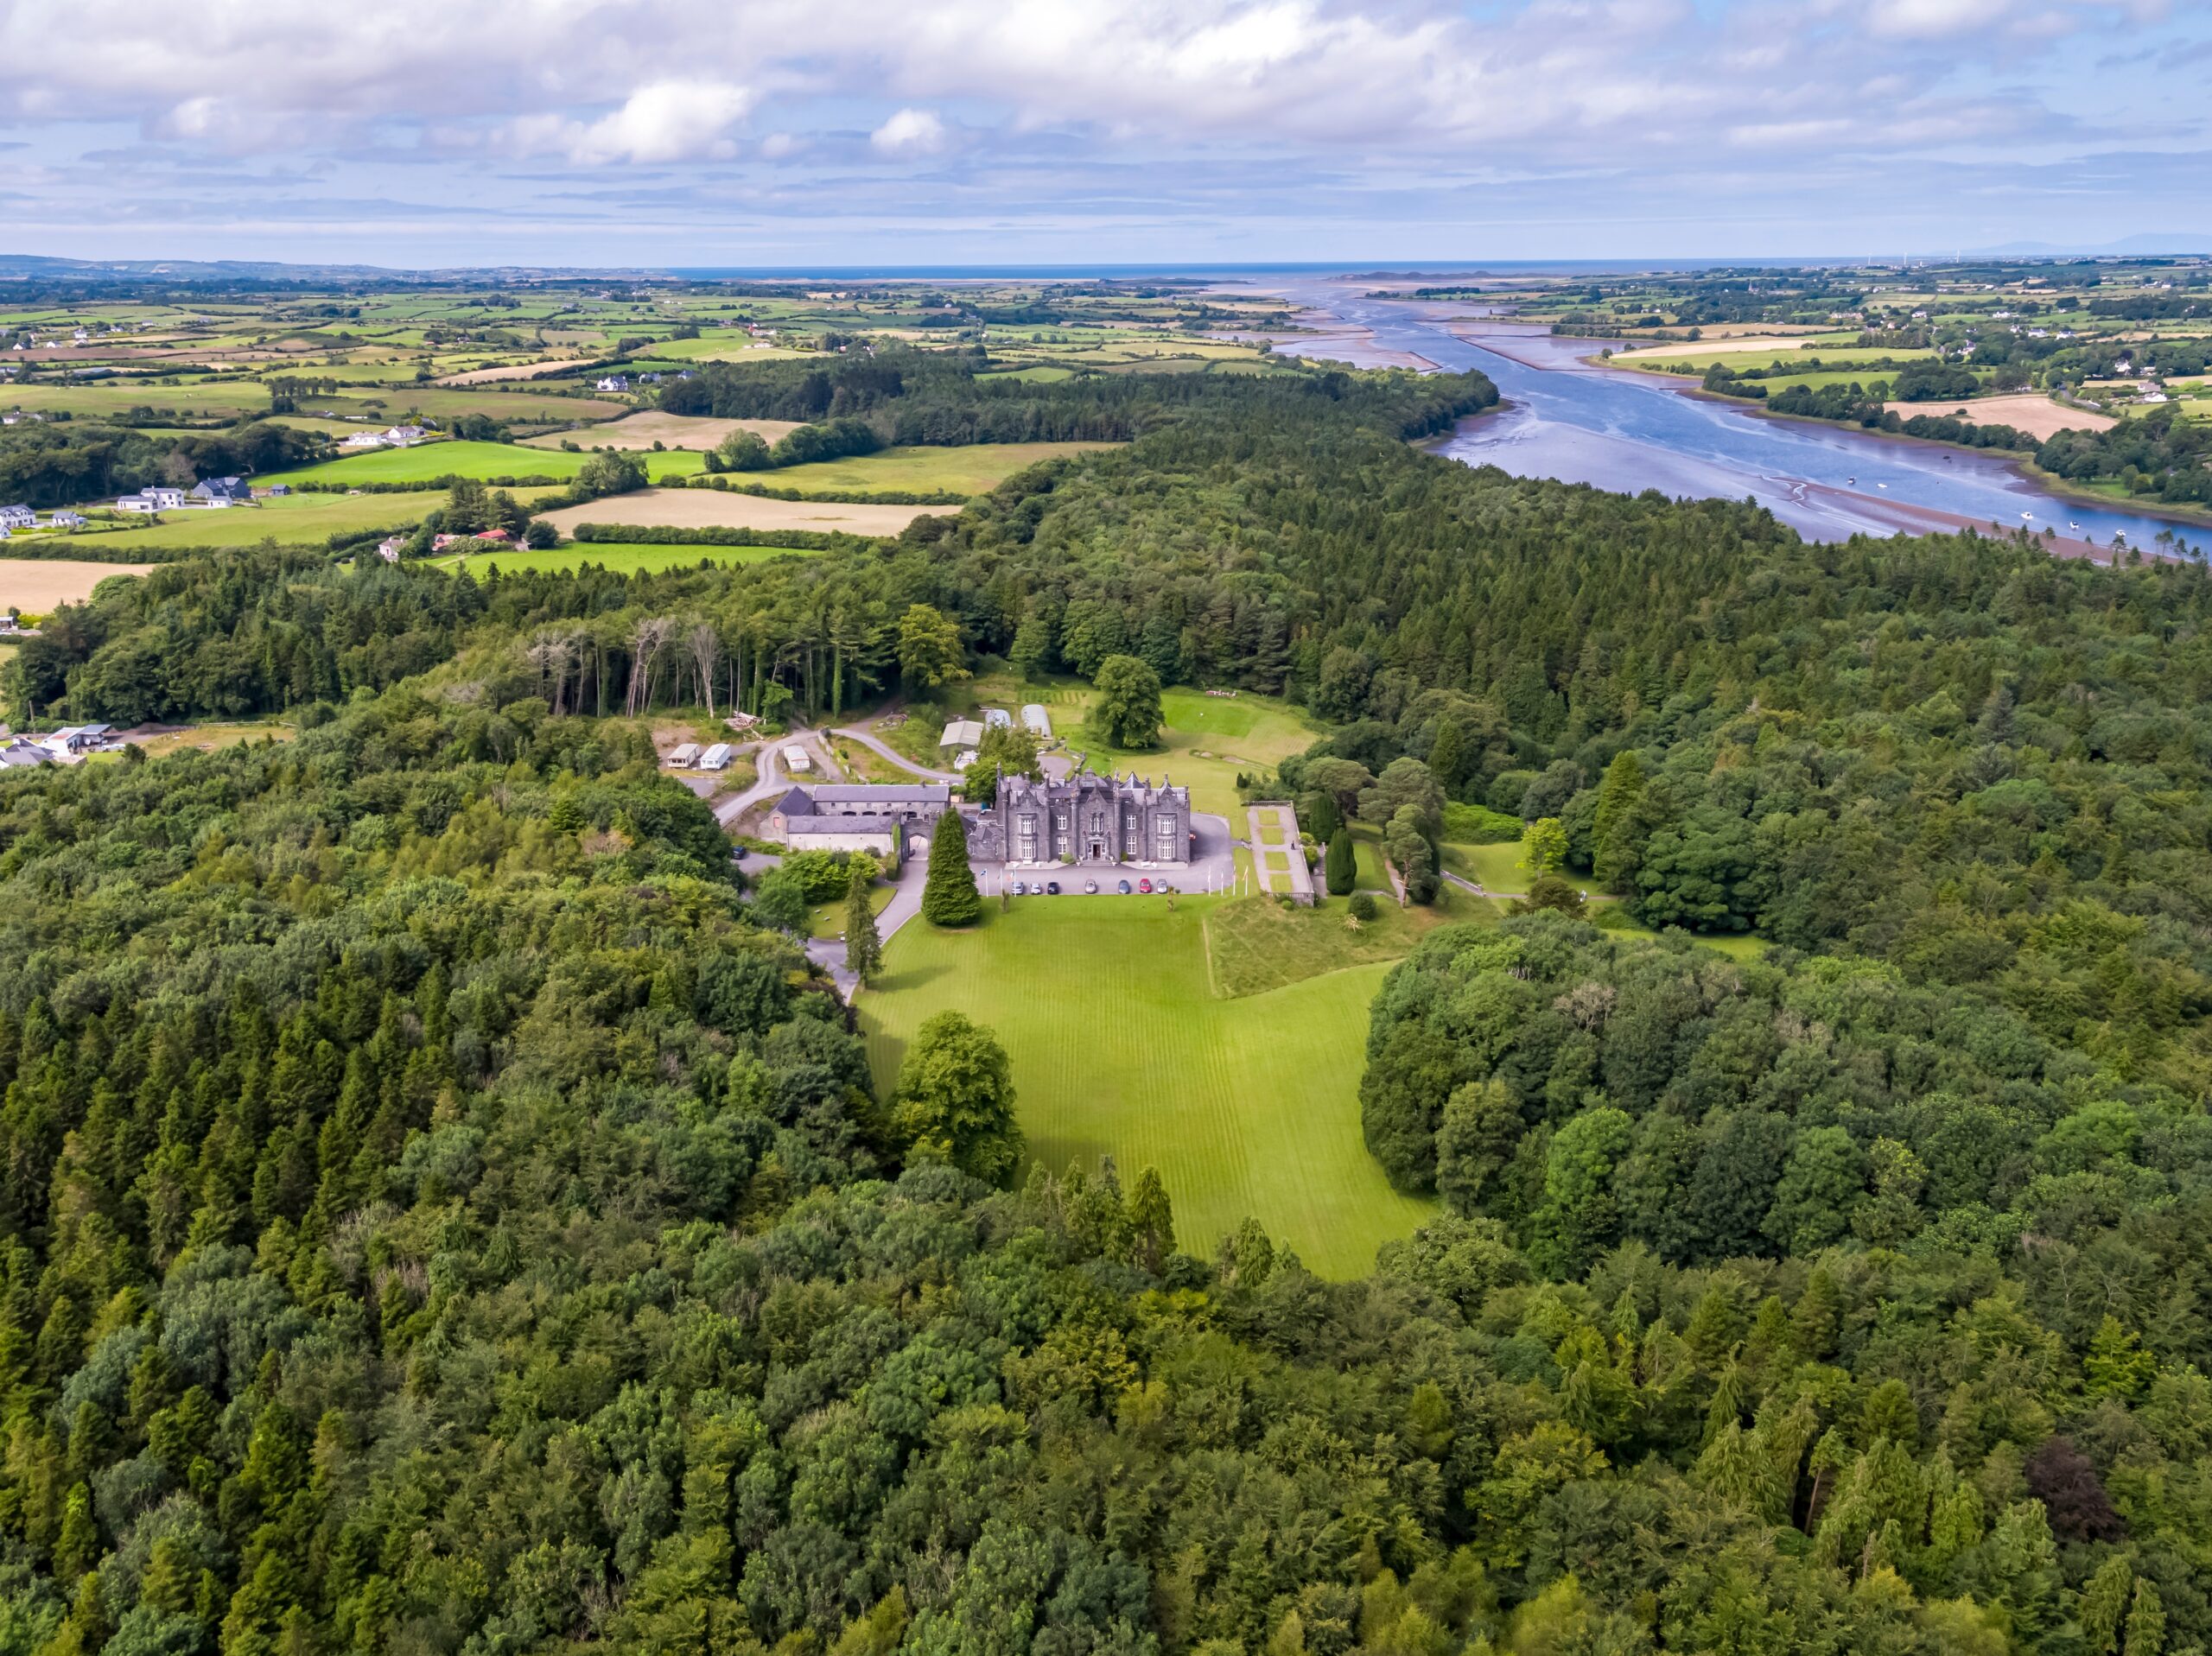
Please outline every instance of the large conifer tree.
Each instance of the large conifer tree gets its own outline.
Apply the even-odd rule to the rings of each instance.
[[[962,927],[976,923],[982,913],[980,896],[969,861],[965,824],[957,809],[948,809],[938,819],[932,840],[922,902],[922,914],[931,923],[943,927]]]

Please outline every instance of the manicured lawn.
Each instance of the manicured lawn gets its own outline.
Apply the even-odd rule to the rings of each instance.
[[[1112,1154],[1126,1184],[1147,1164],[1158,1167],[1174,1204],[1179,1245],[1206,1255],[1248,1215],[1319,1273],[1344,1278],[1370,1270],[1378,1243],[1407,1234],[1434,1213],[1434,1204],[1394,1192],[1362,1142],[1357,1098],[1370,1002],[1388,966],[1372,961],[1236,999],[1216,999],[1209,986],[1204,928],[1217,898],[1068,898],[1017,900],[1006,913],[987,904],[984,923],[969,933],[943,933],[917,920],[888,941],[885,976],[858,1001],[879,1085],[889,1088],[909,1038],[928,1015],[953,1008],[992,1028],[1008,1051],[1032,1157],[1055,1171]]]
[[[1524,852],[1519,841],[1497,844],[1471,845],[1447,841],[1441,847],[1445,868],[1476,881],[1487,891],[1517,894],[1528,889],[1529,872],[1517,866]]]
[[[407,447],[375,450],[320,465],[257,479],[257,483],[324,483],[352,485],[376,482],[417,482],[450,474],[483,479],[533,476],[568,479],[576,476],[589,456],[586,454],[509,444],[468,441],[437,441]],[[696,473],[703,469],[703,457],[695,452],[645,450],[637,455],[652,478]]]
[[[984,493],[1014,473],[1045,460],[1117,447],[1103,442],[1030,442],[937,447],[890,447],[874,454],[746,474],[740,479],[807,492],[882,492]]]
[[[736,566],[788,556],[815,556],[819,553],[802,549],[773,547],[599,542],[577,542],[559,549],[495,553],[437,560],[439,567],[457,569],[464,566],[479,578],[496,568],[503,574],[533,572],[573,572],[594,565],[626,574],[652,573],[674,568],[696,568],[702,561],[719,566]]]

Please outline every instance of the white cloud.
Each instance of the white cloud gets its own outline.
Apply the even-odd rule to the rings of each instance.
[[[726,132],[755,101],[748,89],[724,82],[670,79],[642,86],[618,109],[590,123],[550,115],[523,116],[508,124],[500,147],[517,155],[556,155],[585,167],[619,162],[659,164],[703,159],[729,160],[737,151]]]
[[[945,147],[948,134],[941,118],[932,111],[910,107],[898,110],[870,134],[870,144],[879,154],[897,157],[924,155],[938,153]]]
[[[345,197],[363,219],[387,211],[636,214],[645,187],[627,169],[681,168],[654,189],[719,188],[721,209],[799,220],[896,208],[926,224],[998,211],[1148,214],[1166,198],[1217,224],[1242,218],[1247,201],[1285,196],[1322,214],[1359,201],[1398,201],[1414,228],[1480,219],[1488,191],[1551,187],[1590,202],[1592,177],[1623,178],[1615,212],[1649,200],[1693,203],[1715,176],[1796,191],[1795,168],[1830,168],[1898,214],[1932,210],[1923,181],[1939,165],[2027,168],[2136,143],[2168,149],[2200,141],[2185,46],[2212,47],[2202,0],[746,0],[734,13],[724,0],[397,0],[340,8],[197,0],[187,74],[180,76],[173,0],[0,0],[0,61],[36,65],[36,74],[0,79],[0,136],[29,139],[73,181],[27,191],[65,224],[74,206],[140,197],[220,217],[252,160],[296,180],[300,208]],[[2078,60],[2088,43],[2145,48],[2125,100],[2090,84]],[[913,162],[957,156],[957,181],[919,188]],[[127,169],[96,154],[130,148]]]
[[[2002,21],[2014,10],[2012,0],[1874,0],[1865,13],[1867,27],[1877,35],[1902,39],[1939,39],[1987,28]]]

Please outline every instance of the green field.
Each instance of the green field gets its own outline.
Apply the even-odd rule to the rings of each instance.
[[[73,539],[103,547],[124,547],[136,555],[143,549],[254,545],[269,539],[287,544],[319,544],[335,532],[397,528],[417,522],[441,501],[435,493],[353,495],[303,494],[221,510],[187,510],[164,514],[161,522],[128,529],[79,531]],[[531,488],[516,492],[520,500],[541,499],[554,491]]]
[[[780,557],[819,555],[809,549],[780,547],[593,542],[573,544],[555,549],[512,551],[436,560],[437,566],[455,570],[464,567],[479,578],[495,569],[503,574],[533,572],[569,573],[594,565],[626,574],[643,574],[677,568],[696,568],[702,561],[720,566],[738,566]]]
[[[262,483],[324,483],[352,485],[376,482],[418,482],[450,474],[485,479],[504,476],[539,476],[569,479],[580,473],[588,454],[501,443],[452,441],[377,450],[258,479]],[[703,468],[703,456],[690,452],[643,450],[634,454],[653,479],[700,473]]]
[[[1366,964],[1238,999],[1217,999],[1210,991],[1203,930],[1211,900],[1103,898],[1019,900],[1004,914],[990,907],[976,931],[948,934],[916,921],[888,940],[884,977],[858,1003],[880,1086],[888,1088],[912,1033],[932,1012],[954,1008],[993,1028],[1010,1055],[1031,1155],[1055,1171],[1113,1154],[1126,1183],[1147,1164],[1158,1167],[1174,1203],[1179,1245],[1210,1256],[1220,1236],[1251,1215],[1319,1274],[1344,1278],[1370,1270],[1379,1242],[1406,1234],[1435,1212],[1433,1203],[1394,1192],[1362,1142],[1357,1099],[1370,1004],[1388,966]]]
[[[2,395],[9,406],[46,411],[66,410],[79,417],[122,415],[139,407],[171,411],[192,420],[230,419],[268,410],[270,397],[266,387],[254,381],[194,382],[174,385],[156,384],[144,378],[79,384],[42,381],[7,387]]]
[[[1013,473],[1045,460],[1117,447],[1107,442],[1035,442],[938,447],[890,447],[868,455],[805,464],[746,476],[772,486],[808,492],[888,492],[983,493]]]

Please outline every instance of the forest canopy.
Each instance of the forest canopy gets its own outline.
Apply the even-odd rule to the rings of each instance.
[[[2212,1644],[2212,1192],[2207,1192],[2208,577],[2196,568],[2092,568],[1973,535],[1808,547],[1751,505],[1622,497],[1465,469],[1412,445],[1495,400],[1475,376],[1145,377],[1066,392],[893,359],[812,387],[803,363],[702,373],[695,393],[761,418],[1127,421],[1128,447],[1039,467],[891,542],[741,568],[487,578],[273,549],[184,561],[64,609],[6,669],[16,714],[129,720],[289,712],[293,740],[8,774],[0,802],[0,1640],[7,1652],[213,1656],[403,1652],[1036,1653],[2049,1652],[2173,1656]],[[1376,999],[1361,1107],[1380,1164],[1440,1209],[1358,1282],[1321,1281],[1255,1226],[1179,1252],[1169,1190],[1147,1168],[1006,1168],[875,1085],[848,1009],[745,885],[707,806],[658,771],[645,720],[676,705],[832,715],[921,684],[901,624],[930,610],[932,674],[984,663],[1282,694],[1327,731],[1266,782],[1415,837],[1540,821],[1572,878],[1662,934],[1636,940],[1549,913],[1431,930]],[[1745,961],[1699,948],[1695,934],[1753,931],[1770,947]]]

